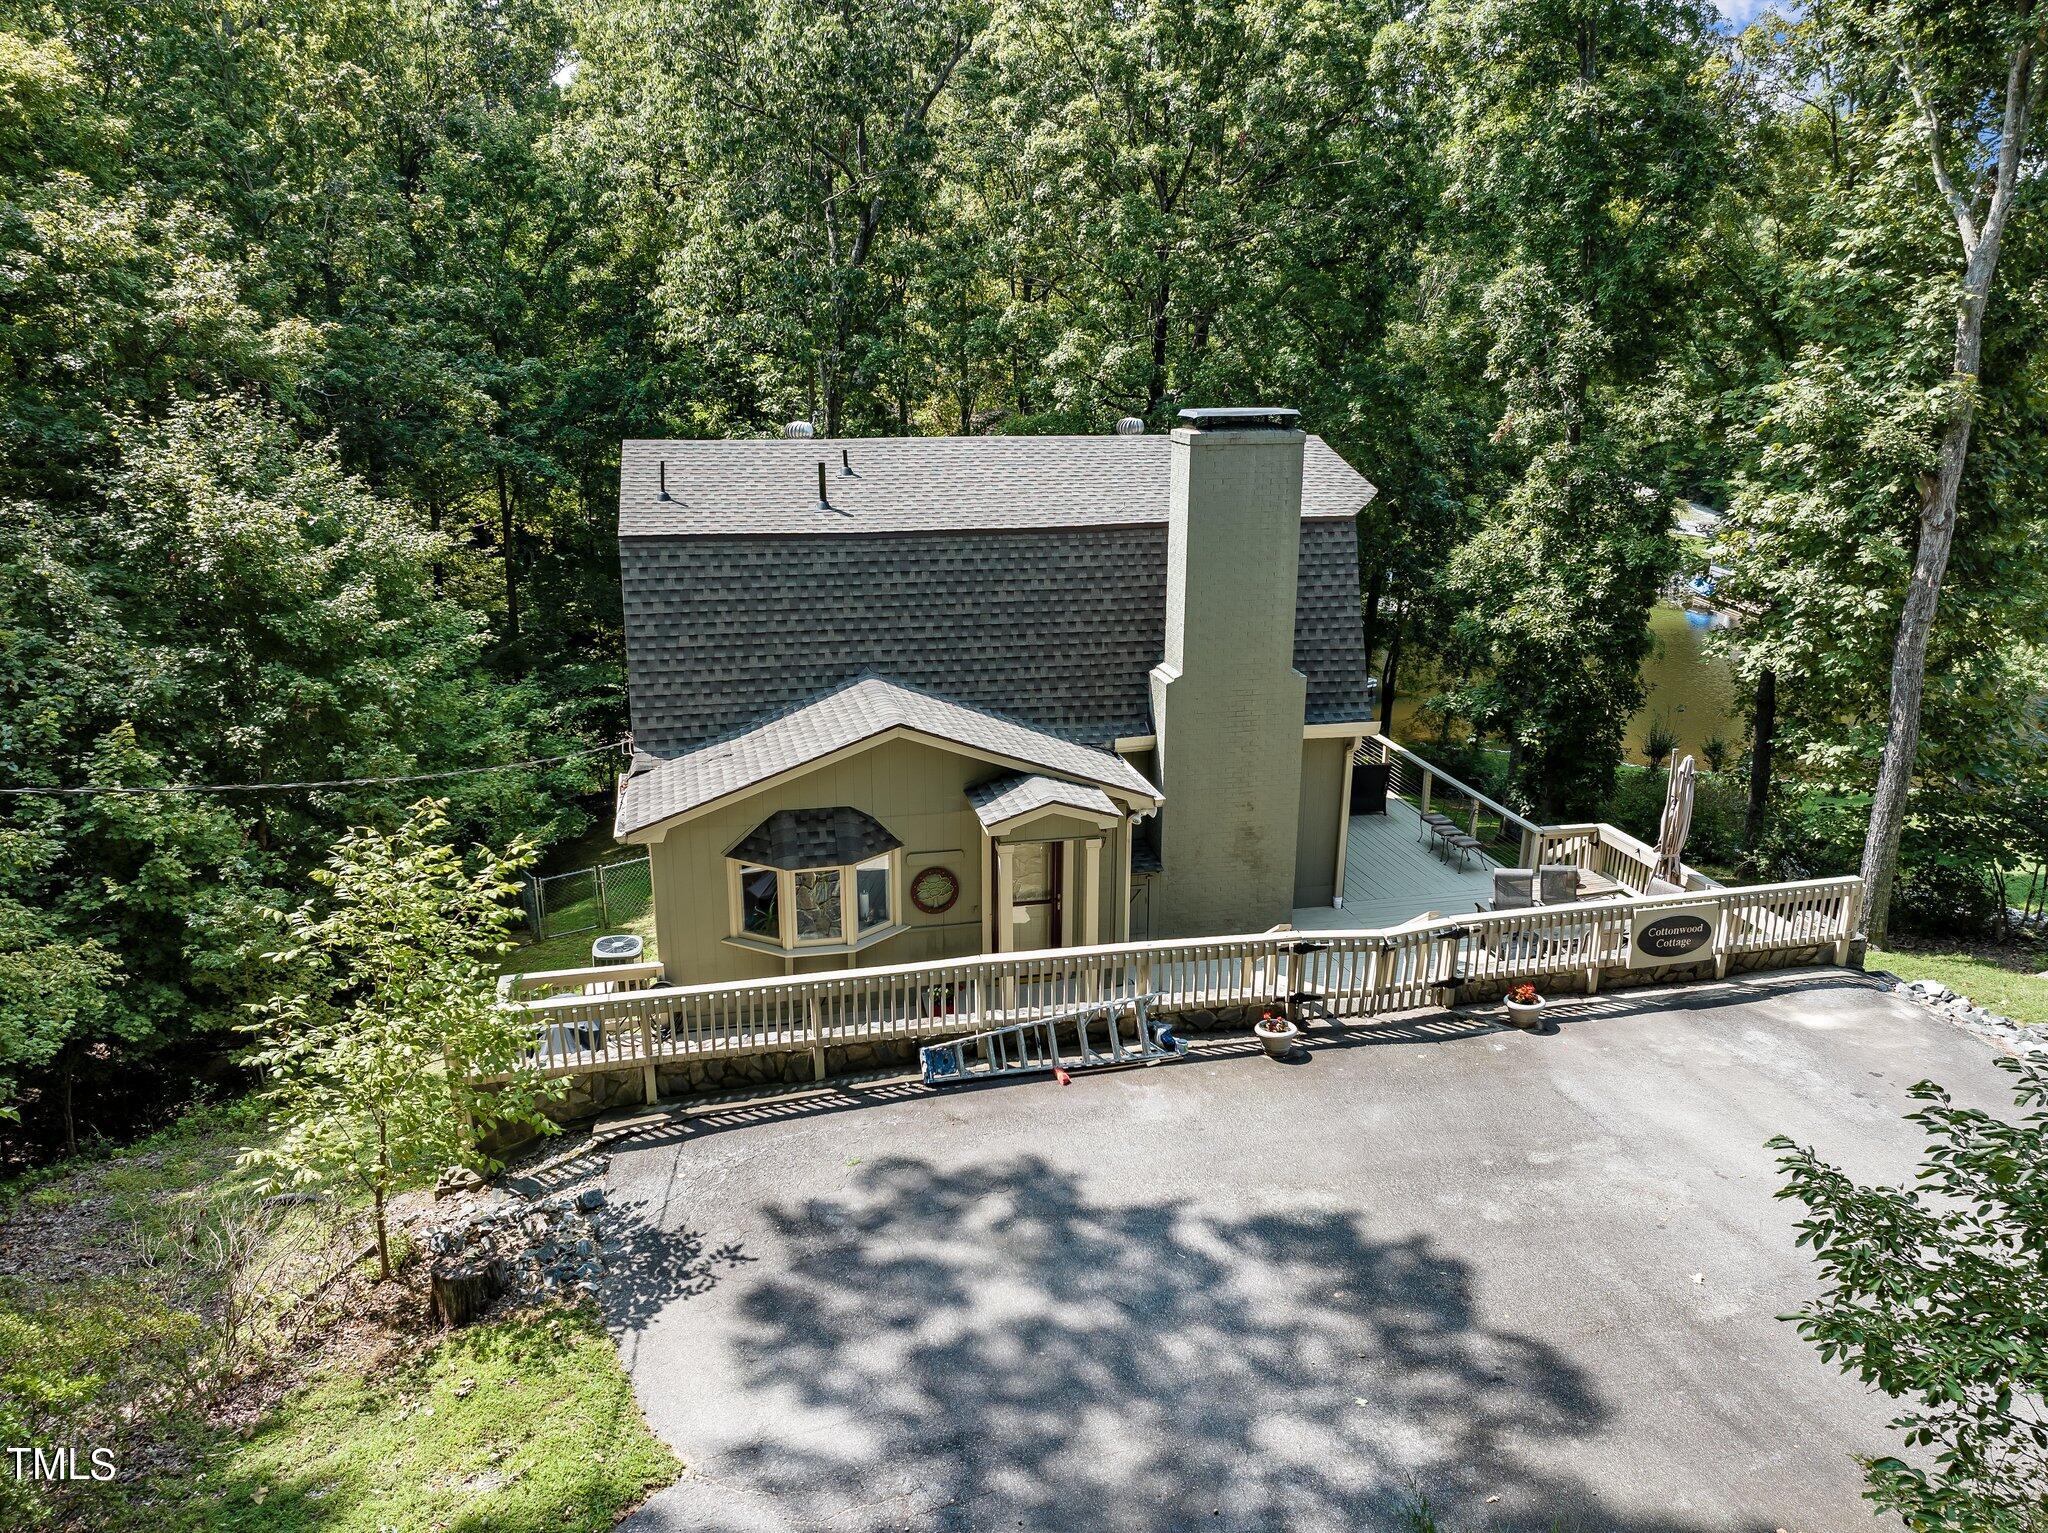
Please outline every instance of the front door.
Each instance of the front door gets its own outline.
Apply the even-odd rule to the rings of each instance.
[[[1061,892],[1063,880],[1064,842],[1019,842],[1009,849],[1012,884],[1011,900],[1013,928],[1011,949],[1018,951],[1060,947],[1064,940]]]

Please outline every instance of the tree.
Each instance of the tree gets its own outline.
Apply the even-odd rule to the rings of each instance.
[[[1932,472],[1920,475],[1918,533],[1891,669],[1889,719],[1863,857],[1866,928],[1873,942],[1883,942],[1917,751],[1928,645],[1957,527],[1958,503],[1975,418],[1985,317],[2009,220],[2020,192],[2041,88],[2038,53],[2048,40],[2048,12],[2031,0],[1975,8],[1894,0],[1826,9],[1850,46],[1886,60],[1898,73],[1886,110],[1896,138],[1921,137],[1932,183],[1954,223],[1964,263],[1955,293],[1953,360],[1940,394],[1939,446]]]
[[[1798,22],[1768,17],[1742,37],[1736,56],[1746,130],[1742,221],[1725,208],[1710,230],[1716,256],[1693,291],[1691,366],[1723,460],[1729,511],[1714,557],[1729,568],[1719,594],[1742,615],[1728,635],[1731,659],[1754,699],[1750,845],[1785,844],[1767,813],[1774,770],[1794,783],[1781,815],[1815,792],[1874,810],[1876,781],[1894,760],[1899,619],[1929,545],[1926,490],[1937,482],[1953,389],[1929,386],[1953,369],[1958,317],[1953,220],[1929,180],[1927,141],[1888,41],[1875,42],[1855,9],[1819,7]],[[1931,908],[1914,887],[1952,883],[1964,843],[1984,848],[1984,875],[2000,849],[1987,807],[2022,803],[2040,763],[2029,718],[2047,617],[2048,546],[2039,499],[2028,489],[2048,467],[2035,419],[2045,366],[2039,277],[2048,249],[2031,220],[2008,222],[1972,397],[1972,492],[1960,498],[1941,583],[1942,624],[1929,627],[1916,685],[1911,807],[1894,831],[1906,920],[1923,921]],[[1896,903],[1888,897],[1869,932],[1881,938]],[[1935,50],[1912,66],[1924,70],[1946,57]],[[1859,837],[1869,866],[1871,818]]]
[[[264,1006],[252,1062],[263,1074],[261,1097],[281,1131],[273,1142],[243,1157],[285,1187],[353,1187],[371,1201],[381,1277],[393,1276],[386,1218],[390,1195],[455,1163],[484,1164],[477,1136],[501,1124],[550,1127],[539,1109],[549,1089],[526,1062],[532,1040],[524,1024],[495,997],[495,964],[516,914],[509,900],[530,849],[518,843],[503,857],[482,853],[468,864],[448,842],[445,806],[423,800],[396,831],[352,830],[313,876],[328,892],[323,904],[305,903],[285,917],[291,945],[274,955],[286,974],[284,988]]]
[[[2048,1257],[2048,1070],[2038,1062],[2000,1058],[1995,1062],[2014,1077],[2021,1117],[2009,1122],[1975,1109],[1957,1107],[1941,1087],[1923,1080],[1910,1094],[1926,1106],[1908,1116],[1930,1141],[1914,1187],[1865,1186],[1782,1135],[1769,1141],[1788,1180],[1777,1196],[1805,1205],[1797,1242],[1813,1250],[1825,1283],[1820,1296],[1789,1317],[1823,1358],[1913,1407],[1894,1422],[1910,1449],[1934,1449],[1931,1459],[1918,1465],[1888,1454],[1864,1458],[1868,1497],[1921,1533],[2032,1533],[2048,1501],[2048,1316],[2040,1302],[2041,1270]]]
[[[106,948],[96,940],[72,941],[33,901],[19,897],[37,882],[35,875],[56,856],[48,838],[0,829],[0,1120],[19,1119],[13,1102],[21,1072],[49,1068],[79,1036],[88,1034],[109,1009],[109,999],[120,968]],[[68,1101],[65,1105],[67,1149],[76,1149]]]
[[[655,124],[655,133],[620,142],[617,172],[648,184],[666,237],[658,299],[669,338],[697,354],[746,425],[804,413],[828,436],[890,427],[897,414],[888,397],[902,390],[901,242],[925,217],[942,168],[934,117],[987,22],[981,0],[885,0],[872,6],[847,0],[693,0],[661,5],[640,0],[596,12],[581,36],[585,68],[577,88],[621,117]]]
[[[1430,252],[1441,322],[1470,329],[1484,346],[1499,458],[1482,486],[1492,503],[1485,523],[1453,558],[1448,578],[1460,610],[1450,626],[1449,658],[1468,679],[1449,706],[1509,742],[1528,795],[1546,818],[1594,813],[1610,793],[1628,719],[1639,702],[1650,605],[1675,559],[1668,534],[1673,487],[1659,457],[1658,378],[1678,339],[1670,322],[1689,247],[1719,173],[1725,140],[1713,96],[1703,87],[1709,25],[1689,0],[1490,0],[1490,4],[1441,3],[1432,13],[1432,55],[1447,94],[1447,205]]]

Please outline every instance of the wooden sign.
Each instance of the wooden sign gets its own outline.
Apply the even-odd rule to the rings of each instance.
[[[1628,968],[1637,969],[1706,961],[1711,958],[1719,913],[1714,905],[1640,907],[1632,911]]]

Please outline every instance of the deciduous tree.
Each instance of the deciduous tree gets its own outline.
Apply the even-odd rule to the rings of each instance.
[[[326,898],[297,907],[285,920],[290,944],[274,955],[284,977],[280,993],[265,1005],[251,1062],[263,1073],[262,1098],[281,1132],[245,1158],[286,1187],[340,1187],[370,1199],[382,1277],[392,1276],[386,1214],[391,1195],[454,1164],[485,1164],[477,1136],[505,1123],[547,1127],[540,1110],[547,1086],[531,1069],[527,1026],[495,998],[495,960],[507,949],[516,872],[531,852],[519,843],[503,856],[481,853],[467,861],[449,842],[444,806],[424,800],[394,832],[359,829],[344,836],[316,877]]]

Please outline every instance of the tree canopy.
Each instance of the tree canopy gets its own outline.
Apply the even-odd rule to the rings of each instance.
[[[1390,682],[1406,655],[1430,657],[1441,711],[1507,754],[1501,791],[1546,816],[1598,814],[1613,790],[1654,599],[1685,558],[1669,527],[1681,499],[1725,509],[1729,655],[1756,710],[1757,870],[1850,868],[1888,749],[1912,757],[1899,837],[1901,918],[1952,921],[1989,907],[1999,858],[2042,839],[2048,596],[2042,479],[2040,121],[1999,112],[2042,24],[2030,0],[1822,0],[1734,33],[1699,0],[376,0],[3,0],[0,43],[0,785],[150,788],[116,797],[0,800],[0,974],[49,968],[48,1002],[0,1025],[0,1066],[46,1110],[63,1082],[202,1055],[264,985],[260,932],[348,828],[400,824],[403,787],[231,796],[170,792],[183,784],[391,776],[553,757],[624,733],[613,497],[621,437],[769,433],[798,415],[833,433],[1103,432],[1129,414],[1160,430],[1187,404],[1290,403],[1378,486],[1361,522],[1361,625]],[[467,777],[448,793],[454,835],[560,842],[604,815],[609,762]],[[1954,518],[1908,742],[1894,661],[1947,504]],[[1956,329],[2008,139],[2015,170],[1982,300],[1979,360],[1957,372]],[[1825,801],[1854,825],[1840,836],[1786,817]]]

